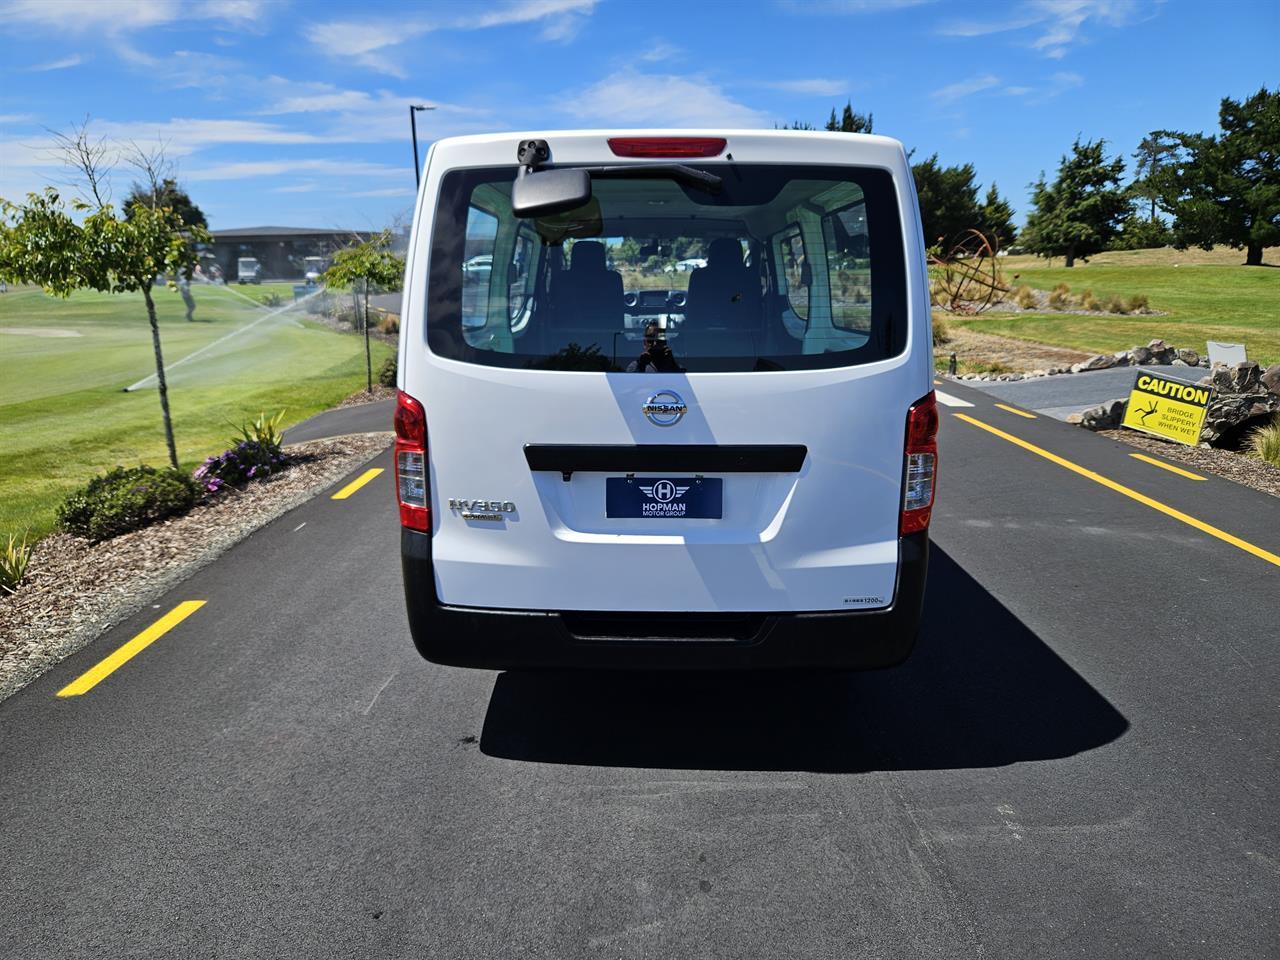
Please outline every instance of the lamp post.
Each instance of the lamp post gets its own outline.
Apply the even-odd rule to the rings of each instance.
[[[415,185],[420,185],[420,168],[418,146],[418,140],[416,130],[416,112],[421,111],[427,111],[437,109],[433,106],[415,104],[411,104],[409,108],[411,124],[411,134],[413,142],[413,146],[415,167]]]

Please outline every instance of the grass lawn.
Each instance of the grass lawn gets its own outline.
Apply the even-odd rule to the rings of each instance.
[[[1001,259],[1006,282],[1012,286],[1022,283],[1044,291],[1066,282],[1074,295],[1090,289],[1097,297],[1147,295],[1151,309],[1167,314],[1162,316],[1129,316],[990,312],[976,317],[946,316],[947,322],[979,331],[1094,352],[1117,351],[1161,337],[1178,347],[1188,347],[1204,354],[1207,340],[1245,343],[1249,357],[1265,365],[1280,362],[1280,268],[1280,250],[1272,248],[1264,252],[1264,267],[1242,267],[1244,253],[1220,248],[1210,252],[1162,250],[1106,253],[1069,269],[1036,258],[1019,256]]]
[[[154,372],[152,345],[141,296],[80,293],[63,302],[30,288],[0,294],[0,535],[29,529],[36,537],[53,529],[55,509],[67,493],[99,472],[118,464],[167,463],[158,393],[152,386],[125,393],[122,389]],[[303,311],[288,311],[245,329],[268,312],[225,289],[196,285],[196,323],[185,322],[183,302],[175,292],[156,292],[178,455],[188,470],[225,447],[237,423],[259,413],[285,410],[285,424],[294,423],[330,406],[365,384],[363,341],[309,320]],[[375,374],[392,349],[377,341],[373,342]],[[184,363],[177,363],[199,349],[203,353]]]

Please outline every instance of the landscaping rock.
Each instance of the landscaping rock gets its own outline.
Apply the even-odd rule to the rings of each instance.
[[[1102,430],[1118,428],[1123,419],[1127,405],[1127,399],[1115,399],[1097,406],[1069,416],[1067,422],[1076,423],[1090,430]]]
[[[1146,346],[1151,354],[1152,362],[1160,364],[1169,364],[1175,358],[1175,350],[1171,347],[1162,339],[1154,339]]]
[[[1260,387],[1261,377],[1260,365],[1255,361],[1243,361],[1230,367],[1232,388],[1234,392],[1243,393],[1251,392]]]
[[[1260,391],[1252,393],[1227,393],[1216,395],[1208,406],[1200,440],[1215,446],[1223,437],[1245,422],[1257,418],[1261,418],[1280,411],[1280,395]]]
[[[1152,363],[1152,352],[1148,347],[1136,346],[1129,351],[1131,362],[1136,365],[1142,365]]]
[[[1188,365],[1185,361],[1179,358],[1175,358],[1172,362],[1172,366],[1188,367]]]
[[[1114,356],[1117,366],[1124,366],[1129,365],[1132,361],[1132,354],[1130,350],[1123,350],[1115,353]]]
[[[1199,354],[1195,351],[1190,349],[1183,348],[1176,350],[1177,359],[1189,366],[1198,366],[1200,362]]]
[[[1280,395],[1280,362],[1269,367],[1260,376],[1260,385],[1271,394]]]
[[[1210,376],[1211,383],[1215,390],[1221,393],[1228,393],[1235,392],[1233,383],[1232,370],[1225,365],[1220,364],[1214,367]]]

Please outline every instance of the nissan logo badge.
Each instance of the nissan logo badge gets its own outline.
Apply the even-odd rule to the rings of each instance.
[[[680,395],[670,390],[662,390],[650,396],[643,405],[643,412],[649,421],[656,425],[665,427],[674,425],[680,421],[687,411],[687,406]]]

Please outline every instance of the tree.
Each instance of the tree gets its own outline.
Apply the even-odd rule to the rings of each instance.
[[[1159,182],[1162,168],[1177,151],[1177,146],[1153,133],[1143,139],[1133,157],[1135,161],[1135,179],[1130,188],[1131,193],[1135,198],[1148,201],[1150,208],[1149,220],[1154,224],[1157,220],[1156,207],[1160,192]]]
[[[389,250],[390,234],[386,230],[376,237],[337,252],[322,279],[327,285],[353,289],[360,283],[364,300],[363,327],[365,344],[368,392],[372,393],[372,375],[368,303],[370,284],[391,292],[401,288],[405,270],[405,260]]]
[[[175,212],[183,221],[186,226],[207,228],[208,224],[205,216],[173,177],[165,176],[153,188],[145,184],[135,182],[129,195],[125,202],[126,219],[132,219],[132,207],[139,204],[151,207],[167,207]]]
[[[926,246],[945,246],[965,230],[982,227],[983,222],[982,212],[977,203],[978,188],[973,164],[945,167],[940,166],[938,154],[912,166],[920,207]]]
[[[851,105],[849,100],[844,108],[838,123],[834,106],[825,128],[826,130],[836,132],[861,133],[869,134],[873,132],[873,115],[869,113],[864,115],[854,112]]]
[[[999,195],[997,185],[993,182],[988,191],[980,211],[980,222],[979,229],[991,239],[998,249],[1010,245],[1018,234],[1013,222],[1013,210],[1009,203]]]
[[[1066,267],[1072,267],[1077,257],[1085,258],[1108,247],[1118,233],[1121,222],[1130,214],[1132,205],[1125,191],[1119,186],[1124,168],[1123,158],[1106,159],[1104,153],[1105,141],[1081,142],[1077,137],[1070,155],[1062,157],[1056,179],[1052,184],[1047,183],[1043,174],[1033,186],[1033,209],[1022,232],[1022,245],[1032,252],[1046,257],[1063,255]]]
[[[48,294],[66,297],[79,288],[113,293],[142,292],[152,336],[159,395],[170,462],[175,469],[179,468],[167,392],[159,326],[152,291],[157,275],[190,277],[197,262],[192,241],[207,242],[211,239],[202,227],[189,227],[171,207],[133,205],[122,218],[109,201],[107,155],[112,148],[103,140],[92,141],[84,124],[70,136],[54,135],[70,166],[78,172],[88,196],[66,203],[54,187],[28,194],[25,204],[0,200],[0,280],[39,284]],[[131,161],[152,183],[160,153],[147,154],[137,149]],[[79,224],[71,213],[85,215]]]
[[[1243,102],[1223,98],[1219,115],[1221,134],[1212,136],[1156,130],[1151,136],[1173,147],[1171,157],[1153,177],[1162,205],[1174,215],[1174,245],[1181,249],[1194,244],[1208,250],[1217,243],[1247,249],[1246,265],[1261,266],[1263,247],[1280,244],[1280,92],[1263,88]]]

